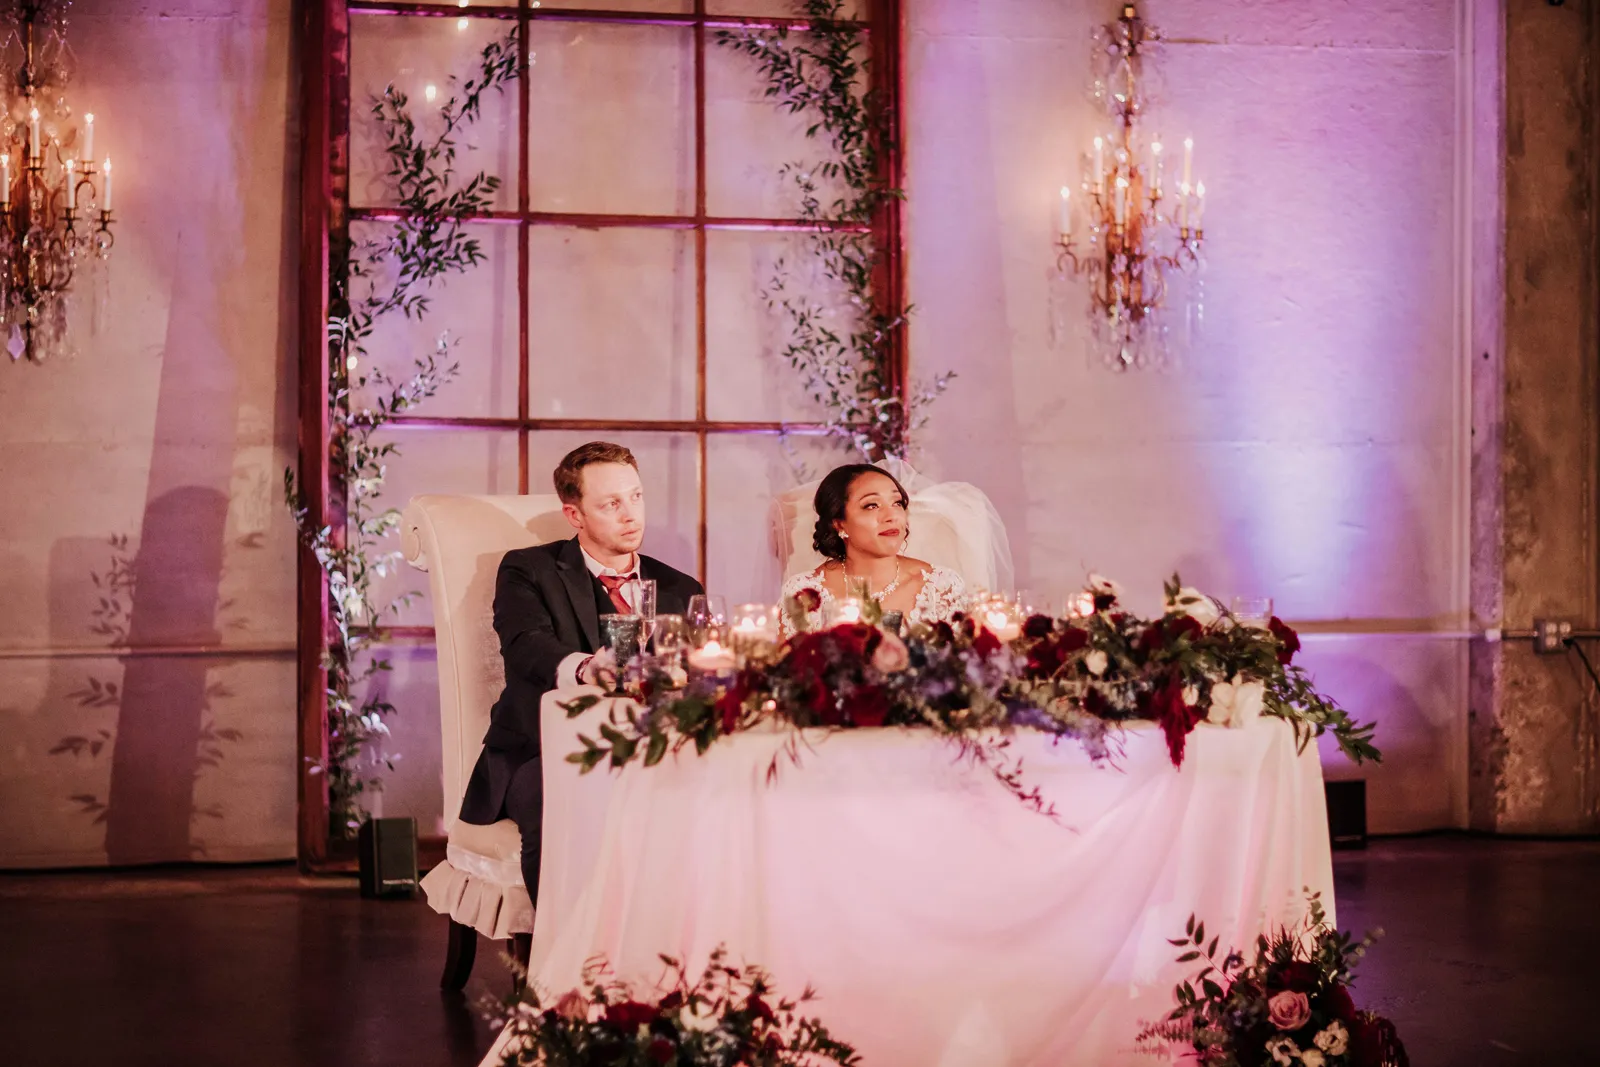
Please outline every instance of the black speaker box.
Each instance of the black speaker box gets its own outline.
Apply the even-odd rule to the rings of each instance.
[[[1364,849],[1367,843],[1366,786],[1365,780],[1326,781],[1325,790],[1330,838],[1333,849]]]
[[[408,818],[370,818],[361,825],[358,832],[358,842],[360,893],[363,898],[411,897],[415,891],[418,881],[416,846],[416,827],[414,819]]]

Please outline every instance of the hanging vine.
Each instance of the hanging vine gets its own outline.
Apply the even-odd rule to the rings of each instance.
[[[395,378],[366,362],[366,345],[379,321],[397,314],[418,322],[429,312],[431,290],[450,276],[472,270],[486,257],[466,218],[491,207],[501,180],[481,170],[463,178],[456,171],[458,139],[480,116],[485,94],[501,91],[519,75],[516,30],[483,48],[478,73],[456,86],[425,135],[413,117],[408,96],[391,85],[371,104],[370,116],[378,129],[400,218],[381,235],[333,248],[334,295],[328,324],[330,352],[328,417],[331,478],[346,500],[347,520],[339,530],[313,523],[294,470],[285,470],[285,493],[302,541],[312,549],[328,580],[331,604],[326,654],[328,761],[319,771],[328,774],[331,828],[352,834],[361,822],[360,797],[383,786],[377,760],[367,758],[375,741],[389,733],[386,719],[396,709],[365,683],[392,668],[388,659],[371,651],[382,622],[393,617],[418,594],[410,591],[382,605],[374,602],[374,582],[400,567],[400,552],[382,545],[398,529],[400,510],[380,503],[389,460],[399,453],[395,441],[377,442],[374,435],[390,420],[429,399],[458,372],[448,334],[441,334],[433,351],[417,359],[409,377]]]
[[[844,0],[798,0],[797,13],[808,21],[808,28],[791,34],[788,28],[717,32],[716,42],[752,58],[766,82],[765,95],[785,111],[807,118],[807,140],[824,142],[832,149],[821,160],[785,164],[779,174],[793,184],[799,196],[799,222],[808,223],[807,242],[822,274],[843,291],[845,323],[838,326],[835,308],[798,289],[789,265],[780,259],[763,294],[770,307],[784,315],[789,333],[780,354],[800,378],[808,395],[828,412],[828,432],[849,442],[868,459],[907,456],[912,432],[926,423],[926,406],[944,392],[954,374],[948,371],[910,389],[903,400],[894,387],[891,340],[912,310],[871,284],[884,253],[870,233],[828,227],[829,222],[868,226],[887,199],[903,199],[905,193],[885,180],[884,159],[890,148],[889,102],[871,88],[860,28],[841,19]],[[837,183],[841,193],[830,203],[823,203],[822,182]]]

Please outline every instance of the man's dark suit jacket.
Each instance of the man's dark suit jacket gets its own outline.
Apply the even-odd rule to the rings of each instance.
[[[503,802],[513,773],[524,763],[540,757],[540,709],[543,695],[555,687],[559,662],[574,652],[593,653],[601,647],[598,616],[615,610],[603,585],[587,569],[579,543],[576,538],[508,552],[499,566],[492,618],[505,664],[506,685],[492,712],[484,749],[466,786],[460,816],[464,822],[488,826],[503,817]],[[639,554],[639,577],[657,581],[657,612],[683,614],[691,596],[704,592],[699,581],[653,558]]]

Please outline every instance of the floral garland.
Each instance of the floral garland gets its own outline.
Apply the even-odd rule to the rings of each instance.
[[[719,946],[711,955],[704,973],[692,983],[679,961],[662,955],[670,977],[670,990],[653,1001],[640,1001],[628,985],[616,979],[603,960],[590,962],[584,970],[583,987],[555,998],[543,998],[530,985],[509,1005],[500,1019],[513,1036],[501,1061],[502,1067],[589,1067],[600,1063],[617,1067],[725,1067],[734,1063],[750,1067],[851,1067],[861,1062],[852,1047],[832,1037],[820,1020],[800,1015],[801,1006],[815,998],[810,989],[794,1001],[776,996],[769,973],[757,966],[729,966],[725,949]]]
[[[1328,925],[1318,894],[1311,895],[1307,917],[1297,928],[1259,937],[1251,961],[1232,948],[1219,961],[1217,937],[1206,943],[1204,923],[1190,916],[1184,938],[1169,942],[1186,950],[1176,958],[1181,963],[1205,960],[1201,970],[1175,988],[1176,1006],[1165,1021],[1147,1026],[1136,1039],[1142,1050],[1164,1055],[1174,1043],[1191,1047],[1197,1061],[1211,1067],[1269,1064],[1287,1067],[1408,1067],[1409,1058],[1392,1022],[1372,1012],[1357,1010],[1349,991],[1355,965],[1378,935],[1370,934],[1359,943]]]
[[[389,421],[431,397],[458,373],[447,334],[441,335],[433,352],[416,360],[413,374],[399,380],[363,363],[367,341],[379,321],[396,313],[418,321],[429,312],[429,291],[448,276],[469,271],[485,259],[479,240],[468,229],[467,216],[489,209],[501,180],[481,171],[460,181],[455,172],[457,138],[478,119],[486,92],[502,90],[518,74],[516,30],[483,48],[480,69],[441,107],[442,130],[430,139],[419,132],[406,94],[389,85],[369,112],[380,129],[400,218],[383,236],[334,249],[334,300],[329,322],[328,422],[331,477],[346,499],[347,520],[340,529],[314,524],[293,468],[285,471],[284,491],[302,542],[311,548],[328,579],[331,633],[325,652],[328,759],[318,770],[328,775],[331,828],[352,835],[361,822],[360,796],[383,785],[375,766],[360,766],[372,742],[389,733],[385,718],[396,709],[378,693],[355,696],[364,683],[391,668],[388,659],[370,653],[381,625],[419,594],[410,591],[381,606],[373,602],[373,582],[400,567],[400,552],[379,547],[399,526],[399,509],[379,506],[389,460],[399,452],[395,442],[376,443],[373,436]],[[354,409],[355,396],[374,396],[369,406]]]
[[[830,228],[826,223],[869,224],[885,201],[904,198],[904,192],[884,181],[882,163],[891,146],[887,102],[863,84],[870,81],[859,27],[841,18],[845,0],[799,0],[797,12],[808,24],[792,37],[788,27],[717,32],[716,42],[753,58],[767,82],[766,95],[789,113],[807,116],[807,139],[826,138],[833,150],[830,157],[810,163],[785,163],[779,173],[793,182],[801,200],[798,221],[807,225],[811,250],[824,275],[842,289],[851,322],[841,329],[833,323],[834,309],[792,288],[790,270],[780,260],[764,294],[770,308],[783,312],[790,335],[781,353],[814,401],[829,411],[828,433],[849,442],[868,460],[907,456],[911,433],[926,422],[925,407],[945,391],[954,372],[942,373],[903,399],[896,392],[890,338],[904,325],[911,309],[872,285],[882,254],[870,233]],[[819,180],[841,182],[843,192],[829,205],[822,204]]]
[[[616,769],[640,759],[647,767],[690,745],[702,753],[719,739],[774,719],[796,728],[926,727],[955,743],[963,755],[990,770],[1005,788],[1037,811],[1054,814],[1036,787],[1026,787],[1019,762],[1008,759],[1006,734],[1021,727],[1076,740],[1097,760],[1109,756],[1108,731],[1133,720],[1159,723],[1173,764],[1181,767],[1188,735],[1203,721],[1242,728],[1264,713],[1293,723],[1301,750],[1318,736],[1332,731],[1344,753],[1357,762],[1382,759],[1371,741],[1374,725],[1357,723],[1336,703],[1316,691],[1304,670],[1292,662],[1300,643],[1294,631],[1275,617],[1266,629],[1246,626],[1175,576],[1167,585],[1164,616],[1151,622],[1122,609],[1117,584],[1095,577],[1082,597],[1085,614],[1063,620],[1036,614],[1017,625],[1015,636],[1005,641],[979,614],[912,628],[904,639],[867,621],[798,633],[782,646],[750,655],[743,667],[727,674],[699,673],[680,688],[668,670],[644,660],[634,661],[627,679],[640,703],[616,703],[595,738],[580,734],[582,749],[566,757],[586,773],[605,761]],[[804,590],[788,607],[797,624],[817,607],[813,591]],[[588,695],[565,705],[570,717],[584,713],[602,698]]]

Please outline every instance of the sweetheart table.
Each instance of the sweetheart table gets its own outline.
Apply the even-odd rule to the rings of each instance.
[[[1291,726],[1266,717],[1243,729],[1201,725],[1189,738],[1185,765],[1173,768],[1159,728],[1128,729],[1112,762],[1095,765],[1076,743],[1024,731],[1011,736],[1027,786],[1037,785],[1058,812],[1054,820],[1028,808],[946,741],[912,728],[749,732],[719,741],[701,756],[690,748],[656,766],[582,774],[564,758],[609,710],[609,699],[570,720],[561,706],[592,689],[547,694],[542,714],[545,792],[543,860],[532,952],[532,978],[540,990],[558,992],[577,987],[586,960],[603,954],[622,978],[650,985],[662,976],[661,952],[678,957],[696,975],[715,946],[726,942],[731,958],[764,965],[787,994],[815,987],[814,1013],[861,1052],[864,1067],[1019,1067],[1159,1062],[1132,1047],[1142,1021],[1165,1017],[1174,984],[1192,972],[1166,939],[1181,936],[1192,912],[1227,944],[1248,948],[1265,929],[1301,920],[1306,890],[1320,891],[1332,922],[1332,875],[1321,772],[1315,745],[1298,754]]]

